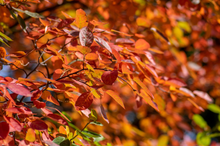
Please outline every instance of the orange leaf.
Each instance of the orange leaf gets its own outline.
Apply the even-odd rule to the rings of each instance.
[[[35,131],[31,128],[30,127],[27,131],[26,135],[25,140],[32,142],[34,142],[36,138],[35,137]]]
[[[153,98],[155,97],[153,95],[150,91],[145,85],[138,77],[134,77],[133,81],[134,80],[139,86],[141,86],[142,89]]]
[[[91,49],[89,47],[83,46],[78,45],[77,47],[78,51],[79,51],[83,54],[87,54],[91,52]]]
[[[113,91],[111,90],[107,90],[106,93],[112,97],[115,101],[125,109],[122,99]]]
[[[75,25],[80,29],[88,25],[86,13],[81,9],[77,9],[79,10],[76,10],[76,18],[74,22]]]
[[[98,55],[95,53],[88,53],[85,57],[86,60],[90,61],[94,61],[98,59]]]
[[[138,39],[135,44],[135,47],[136,49],[144,51],[144,50],[148,50],[150,47],[149,43],[147,42],[143,39]]]
[[[0,58],[5,58],[6,56],[6,52],[5,48],[1,47],[0,48]]]
[[[138,92],[138,95],[142,97],[146,103],[147,103],[156,110],[159,111],[159,110],[155,102],[153,102],[148,94],[142,89],[141,88],[141,93],[139,94]]]

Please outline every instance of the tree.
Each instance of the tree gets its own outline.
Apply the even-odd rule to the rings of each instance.
[[[159,145],[177,145],[181,143],[196,145],[210,145],[216,143],[210,139],[219,136],[218,132],[199,114],[207,109],[219,115],[219,76],[218,50],[219,28],[219,8],[220,2],[207,0],[201,1],[197,0],[161,1],[148,1],[136,0],[126,1],[120,0],[92,1],[88,0],[72,1],[53,1],[23,0],[19,1],[1,0],[1,25],[0,40],[3,44],[0,48],[1,68],[0,100],[1,104],[0,141],[2,145],[103,145],[147,145],[155,145],[154,141]],[[188,133],[198,134],[196,139],[190,138]]]

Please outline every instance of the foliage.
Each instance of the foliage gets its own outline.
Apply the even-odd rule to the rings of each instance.
[[[151,1],[133,0],[129,1],[117,0],[96,1],[86,0],[74,1],[22,0],[18,1],[6,0],[0,0],[1,22],[0,31],[0,40],[2,44],[0,48],[0,64],[1,68],[0,85],[0,144],[5,145],[88,145],[133,145],[178,145],[178,143],[197,145],[210,145],[216,143],[210,139],[219,136],[219,128],[212,128],[209,123],[199,114],[207,109],[216,114],[220,113],[219,101],[220,89],[218,46],[220,17],[219,10],[220,2],[216,0],[193,0]],[[195,130],[193,134],[198,133],[195,139],[186,134]]]

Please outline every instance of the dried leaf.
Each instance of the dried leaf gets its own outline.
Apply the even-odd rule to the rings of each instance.
[[[88,29],[90,28],[87,27],[83,27],[80,31],[79,36],[80,42],[82,46],[85,46],[90,47],[93,42],[94,38],[92,31]]]
[[[99,37],[95,37],[95,41],[102,47],[105,48],[112,53],[112,50],[108,43],[106,41]]]
[[[109,121],[107,117],[106,112],[103,106],[101,104],[100,108],[101,114],[104,120],[108,123],[109,123]]]

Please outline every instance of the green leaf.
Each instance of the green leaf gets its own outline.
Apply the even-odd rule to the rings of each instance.
[[[209,136],[202,132],[201,132],[197,134],[196,140],[198,145],[201,146],[209,146],[211,142],[211,138]]]
[[[69,139],[66,139],[60,143],[60,146],[70,146],[70,143]]]
[[[101,137],[103,136],[94,132],[88,131],[82,131],[81,133],[89,138],[96,138]]]
[[[205,128],[207,125],[206,121],[203,119],[203,117],[197,114],[196,114],[194,115],[193,116],[193,120],[196,124],[202,128]]]
[[[26,31],[26,25],[23,19],[20,15],[17,15],[17,20],[23,30]]]
[[[59,136],[60,137],[57,137],[52,141],[57,144],[61,144],[61,142],[62,142],[67,138],[63,137]]]
[[[90,114],[89,115],[89,119],[95,121],[97,120],[97,115],[96,111],[92,109]]]
[[[64,114],[68,119],[68,120],[72,121],[72,118],[64,111],[62,111],[62,114]],[[62,115],[60,116],[64,117]]]
[[[111,143],[107,143],[107,146],[112,146],[112,144]]]
[[[1,36],[7,40],[10,41],[12,41],[12,39],[7,36],[1,32],[0,31],[0,36]]]
[[[92,124],[100,126],[103,126],[103,124],[99,122],[95,121],[89,123]]]
[[[218,113],[219,115],[220,111],[220,107],[218,105],[214,104],[209,104],[208,107],[209,110],[215,113]]]
[[[27,10],[24,10],[24,11],[20,9],[12,7],[13,9],[19,12],[25,13],[26,14],[32,17],[37,18],[43,18],[45,17],[37,13],[31,12]]]
[[[8,43],[6,42],[0,37],[0,42],[4,43],[6,46],[10,47]]]

